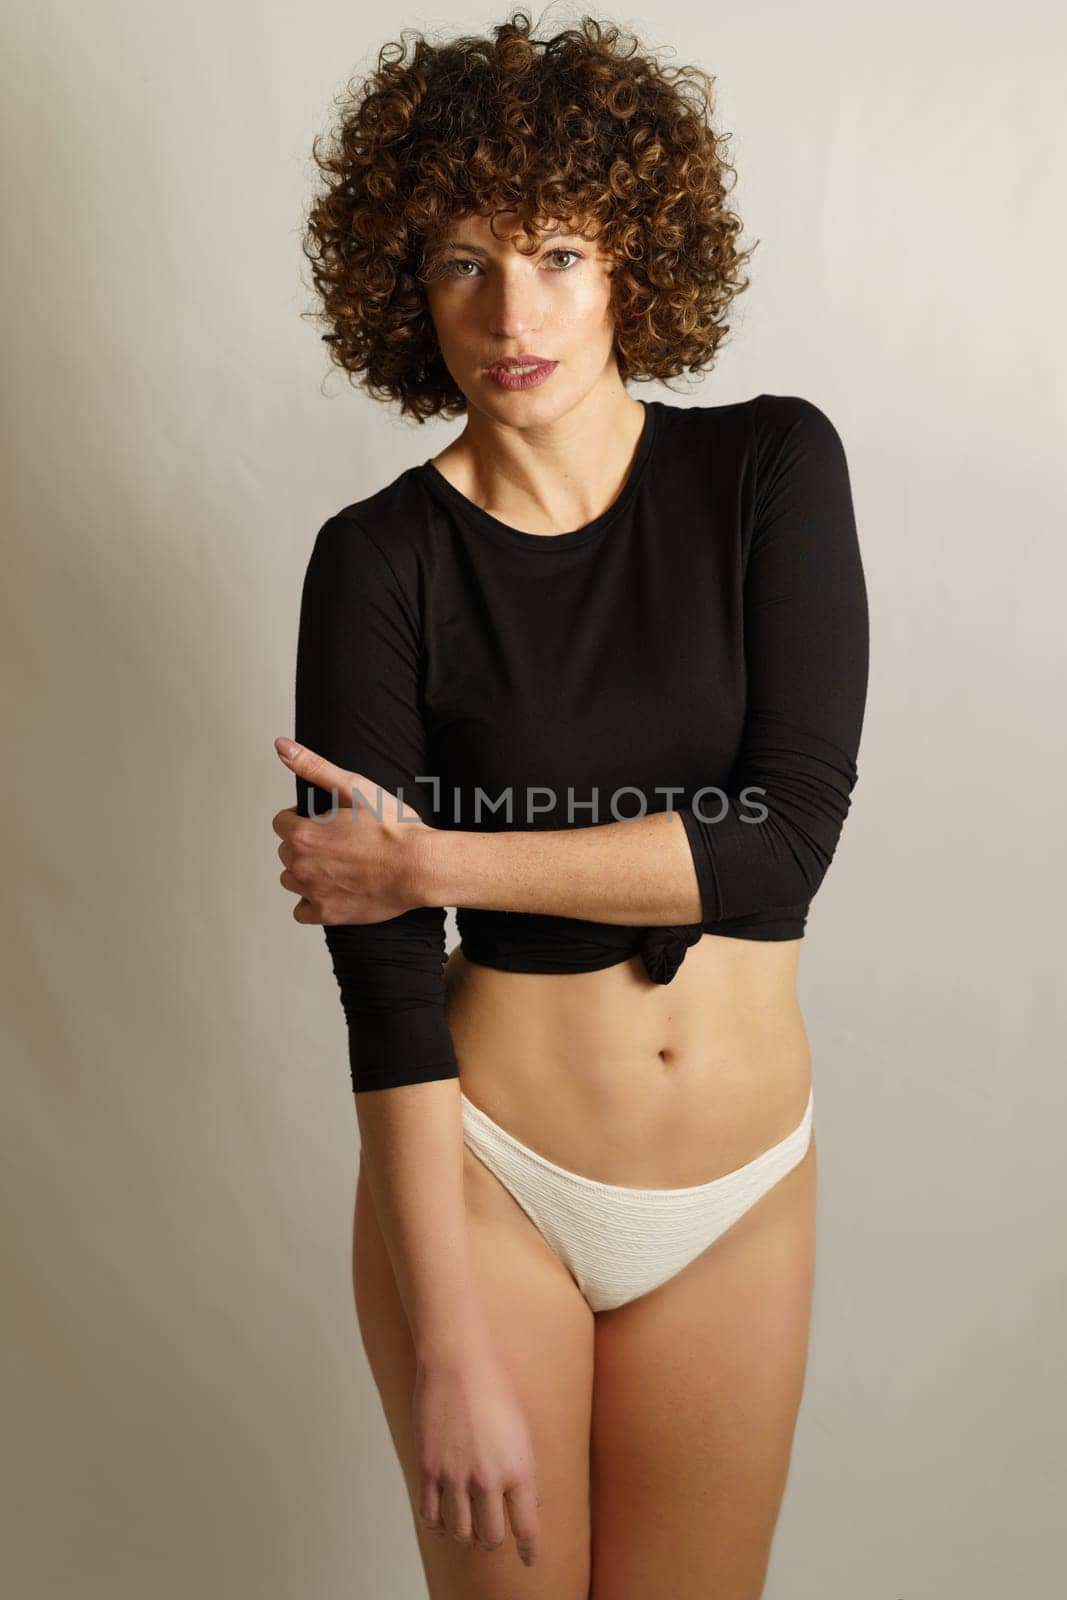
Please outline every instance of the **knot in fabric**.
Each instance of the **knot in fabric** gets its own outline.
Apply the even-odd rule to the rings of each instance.
[[[687,949],[700,940],[703,932],[702,924],[697,924],[666,927],[651,927],[646,932],[639,951],[651,981],[664,985],[671,981],[685,957]]]

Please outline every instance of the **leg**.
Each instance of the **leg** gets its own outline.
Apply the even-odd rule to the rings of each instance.
[[[431,1600],[558,1600],[588,1600],[590,1559],[589,1486],[589,1437],[592,1396],[593,1316],[571,1277],[521,1208],[494,1175],[465,1147],[464,1168],[468,1219],[483,1287],[484,1302],[503,1356],[510,1362],[531,1430],[543,1502],[541,1554],[533,1569],[522,1567],[511,1535],[498,1550],[467,1549],[451,1539],[427,1532],[411,1511]],[[411,1336],[363,1171],[357,1186],[353,1242],[354,1291],[361,1336],[407,1486],[409,1502],[415,1502],[416,1484],[411,1409],[415,1367]]]
[[[597,1315],[592,1436],[593,1600],[753,1600],[761,1596],[789,1464],[805,1374],[814,1279],[816,1156],[814,1134],[805,1157],[705,1252],[673,1279],[638,1300]]]

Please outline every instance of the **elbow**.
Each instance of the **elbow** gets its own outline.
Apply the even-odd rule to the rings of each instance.
[[[717,817],[709,802],[706,810],[699,801],[681,813],[690,844],[705,924],[717,923],[739,916],[808,904],[818,892],[834,858],[850,806],[849,786],[827,792],[802,784],[787,787],[777,778],[773,785],[755,779],[742,785]]]
[[[822,886],[837,850],[851,804],[852,780],[836,788],[800,786],[787,791],[779,784],[770,800],[763,802],[764,822],[741,825],[762,830],[768,908],[811,902]]]

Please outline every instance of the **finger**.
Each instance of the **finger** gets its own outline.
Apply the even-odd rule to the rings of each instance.
[[[499,1548],[504,1542],[507,1535],[507,1522],[500,1489],[491,1493],[472,1484],[470,1490],[473,1530],[476,1543],[482,1548],[488,1550]]]
[[[293,909],[294,920],[305,925],[322,925],[320,916],[306,898],[302,898]]]
[[[540,1529],[539,1508],[543,1503],[533,1480],[529,1479],[504,1492],[504,1500],[520,1557],[526,1565],[532,1566],[539,1553],[540,1543]]]
[[[279,876],[279,881],[282,887],[304,899],[309,900],[304,885],[309,882],[309,875],[305,872],[301,877],[294,873],[290,868],[286,868]]]
[[[351,791],[354,775],[307,748],[290,740],[275,739],[275,748],[286,766],[298,776],[316,786],[328,791],[336,789],[339,806],[351,805]]]
[[[272,820],[273,830],[284,839],[287,839],[297,824],[305,820],[299,815],[296,806],[291,806],[276,813]]]
[[[472,1513],[469,1494],[457,1486],[446,1481],[442,1491],[441,1502],[441,1514],[442,1520],[450,1536],[455,1542],[469,1547],[474,1541]]]
[[[417,1510],[417,1514],[421,1524],[427,1531],[443,1537],[446,1531],[441,1520],[440,1487],[436,1481],[428,1479],[423,1485]]]

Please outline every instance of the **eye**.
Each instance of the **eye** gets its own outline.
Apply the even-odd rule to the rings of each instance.
[[[469,266],[481,271],[480,264],[471,258],[451,258],[442,264],[440,271],[445,275],[460,279],[471,279],[475,274],[460,270]],[[564,265],[551,268],[552,271],[570,271],[575,262],[583,258],[580,253],[568,247],[559,247],[546,253],[545,260],[555,257],[566,256],[574,257],[574,262],[568,262]]]

